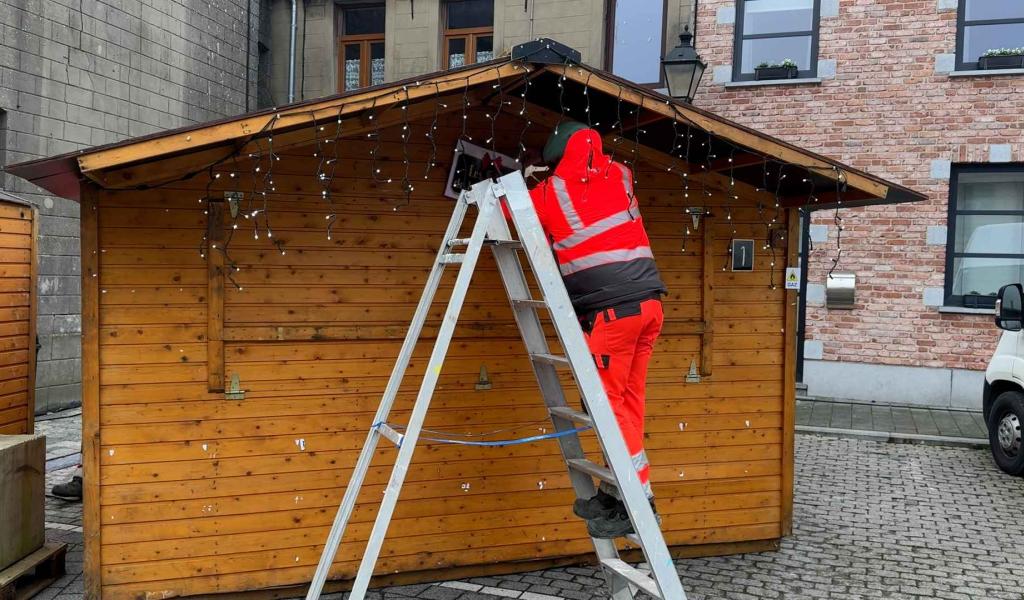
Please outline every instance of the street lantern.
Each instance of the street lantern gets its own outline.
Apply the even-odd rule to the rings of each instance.
[[[672,97],[679,98],[688,103],[692,102],[703,74],[707,66],[696,51],[693,45],[693,37],[687,25],[680,36],[680,44],[671,50],[662,62],[669,93]]]

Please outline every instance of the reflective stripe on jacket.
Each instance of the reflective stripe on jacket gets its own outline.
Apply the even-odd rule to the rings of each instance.
[[[603,153],[600,135],[591,128],[576,133],[569,139],[565,153],[553,175],[530,192],[539,217],[548,236],[562,275],[577,312],[584,312],[642,299],[666,292],[656,265],[633,191],[632,174],[626,166],[613,161]]]

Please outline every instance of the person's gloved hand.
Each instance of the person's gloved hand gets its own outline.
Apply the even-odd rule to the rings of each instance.
[[[547,166],[537,165],[528,165],[524,170],[524,177],[527,178],[534,177],[535,173],[541,173],[548,172],[551,168]]]

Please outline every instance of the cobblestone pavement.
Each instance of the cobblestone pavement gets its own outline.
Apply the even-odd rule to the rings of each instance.
[[[798,434],[794,535],[784,539],[778,552],[678,561],[679,569],[690,600],[819,599],[854,600],[937,598],[947,600],[1024,600],[1024,518],[1020,507],[1024,499],[1024,478],[1009,477],[995,468],[986,450],[891,443]],[[426,600],[586,600],[607,598],[602,577],[593,567],[572,567],[526,573],[393,588],[370,593],[369,598],[391,600],[414,598]],[[43,600],[69,600],[82,598],[80,505],[47,498],[47,537],[70,543],[68,575],[37,597]],[[72,468],[49,473],[48,484],[70,477]],[[344,599],[346,594],[332,594],[323,598]]]

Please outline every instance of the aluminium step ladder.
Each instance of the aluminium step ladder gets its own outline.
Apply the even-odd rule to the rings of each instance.
[[[364,599],[417,442],[482,248],[491,247],[542,393],[556,430],[564,434],[557,438],[578,498],[591,498],[596,492],[593,477],[618,488],[636,532],[626,537],[642,549],[651,571],[649,575],[620,560],[614,540],[593,538],[593,543],[614,600],[632,600],[637,589],[662,600],[686,600],[685,592],[627,450],[577,318],[521,174],[516,171],[495,181],[484,181],[461,193],[371,428],[348,485],[306,597],[318,600],[381,437],[398,446],[398,455],[349,597],[353,600]],[[386,422],[440,283],[446,265],[461,265],[404,435]],[[578,424],[594,428],[608,467],[587,460],[575,430]],[[570,368],[586,408],[586,415],[568,406],[558,377],[558,368]],[[540,309],[547,309],[565,354],[561,356],[551,354],[539,315]],[[524,251],[544,299],[532,299],[518,251]],[[479,209],[470,238],[457,238],[470,204]],[[513,239],[499,203],[506,201],[519,240]]]

